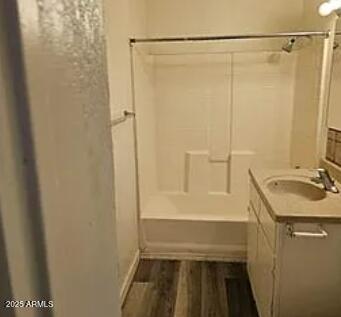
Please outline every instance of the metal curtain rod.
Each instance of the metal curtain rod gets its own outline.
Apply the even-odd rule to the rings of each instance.
[[[224,40],[232,40],[251,39],[272,38],[295,37],[302,37],[319,36],[328,38],[331,31],[305,31],[301,32],[294,32],[272,33],[246,34],[229,35],[215,36],[199,36],[177,37],[143,38],[130,38],[130,44],[141,43],[166,42],[185,42],[189,41],[193,42],[198,41]],[[341,32],[335,33],[340,36]]]

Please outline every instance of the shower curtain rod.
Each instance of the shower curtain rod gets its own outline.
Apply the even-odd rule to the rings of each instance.
[[[273,38],[296,37],[304,37],[319,36],[328,38],[330,34],[330,31],[305,31],[301,32],[294,32],[272,33],[246,34],[232,35],[210,36],[199,36],[177,37],[143,38],[130,38],[130,44],[141,43],[168,42],[187,42],[219,40],[229,40],[252,39]],[[336,32],[336,35],[341,35],[341,32]]]

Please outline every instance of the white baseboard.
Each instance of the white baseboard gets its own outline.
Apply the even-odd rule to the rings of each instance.
[[[165,243],[148,243],[147,241],[145,249],[141,251],[141,258],[150,259],[160,259],[183,260],[212,261],[237,262],[246,262],[246,246],[240,245],[232,245],[222,246],[201,244]]]
[[[123,305],[131,285],[135,274],[137,270],[139,264],[140,258],[140,252],[141,251],[137,250],[130,266],[127,274],[123,282],[120,292],[120,299],[121,305]]]

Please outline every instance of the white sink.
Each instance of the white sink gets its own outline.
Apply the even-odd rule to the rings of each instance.
[[[267,187],[272,194],[280,195],[289,198],[297,200],[314,201],[318,201],[324,199],[327,195],[325,190],[312,183],[306,182],[306,181],[286,179],[273,179],[267,183]]]

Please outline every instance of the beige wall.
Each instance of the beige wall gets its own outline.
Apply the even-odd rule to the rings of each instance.
[[[341,92],[340,88],[341,80],[341,50],[339,45],[333,52],[332,70],[331,77],[330,91],[329,104],[328,119],[327,123],[328,127],[333,127],[340,130],[341,128],[341,111],[340,102]],[[335,39],[335,43],[341,44],[341,36],[336,34]],[[341,24],[338,19],[337,26],[337,31],[341,30]]]
[[[51,296],[55,302],[54,313],[55,317],[96,316],[119,316],[117,269],[117,259],[114,218],[112,212],[114,203],[113,194],[112,142],[110,132],[110,120],[102,13],[102,5],[100,0],[85,4],[81,1],[72,1],[64,2],[51,0],[39,1],[18,1],[24,63],[26,71],[26,84],[35,162],[37,169],[39,192],[39,207],[41,211],[45,235],[48,271],[50,280]]]
[[[148,8],[148,33],[152,36],[168,36],[184,34],[213,34],[254,33],[267,31],[271,32],[293,30],[299,29],[303,4],[303,0],[257,0],[236,1],[218,0],[213,1],[201,0],[147,0]]]
[[[322,65],[324,38],[315,38],[312,45],[306,49],[299,52],[296,73],[295,99],[293,121],[292,146],[291,156],[292,166],[309,167],[316,167],[318,163],[319,141],[319,122],[321,91],[321,83]],[[321,17],[318,13],[318,7],[323,0],[305,0],[302,19],[302,26],[304,29],[319,30],[327,30],[330,25],[330,18],[326,17]]]
[[[326,2],[323,0],[303,0],[303,18],[301,22],[306,29],[317,30],[327,30],[328,28],[328,23],[327,25],[328,18],[324,17],[321,17],[318,12],[318,9],[321,3]]]
[[[297,166],[304,167],[313,167],[316,165],[317,145],[317,133],[319,97],[321,69],[323,43],[323,39],[314,39],[314,44],[305,50],[298,53],[298,59],[296,73],[295,98],[294,101],[293,128],[291,138],[291,163],[293,167]]]
[[[333,68],[330,94],[329,105],[328,126],[334,128],[341,129],[341,111],[340,102],[341,92],[340,88],[341,80],[341,54],[340,50],[336,49],[334,53],[333,62]]]
[[[133,110],[132,105],[131,64],[130,55],[129,38],[135,36],[142,36],[146,27],[144,1],[136,0],[105,0],[105,12],[107,43],[107,54],[109,78],[111,118],[119,117],[123,110]],[[117,230],[119,257],[119,281],[121,288],[121,293],[126,285],[132,266],[137,256],[138,248],[137,202],[136,189],[135,159],[134,140],[133,119],[129,119],[125,122],[120,124],[112,129],[112,136],[114,145],[115,169],[115,187]]]

